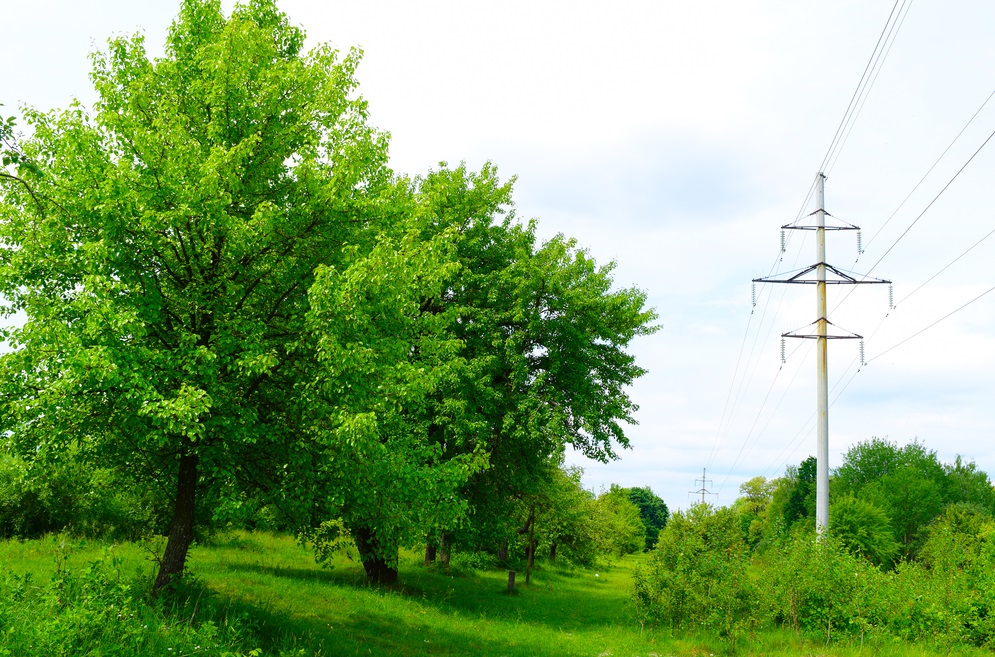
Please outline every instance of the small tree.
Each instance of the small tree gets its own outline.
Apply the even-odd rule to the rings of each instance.
[[[597,499],[596,509],[597,519],[597,533],[603,554],[619,557],[643,550],[645,546],[646,529],[637,506],[632,503],[626,490],[613,484],[609,491],[601,494]]]
[[[669,516],[669,510],[665,502],[647,486],[645,487],[634,487],[625,489],[631,502],[636,505],[639,510],[642,521],[645,526],[645,549],[650,550],[654,548],[657,542],[660,531],[665,527]]]

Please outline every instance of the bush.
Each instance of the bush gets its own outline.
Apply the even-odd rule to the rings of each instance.
[[[730,509],[716,509],[706,504],[698,504],[686,512],[676,511],[661,534],[648,568],[636,571],[634,597],[637,615],[641,622],[659,622],[676,629],[708,628],[716,630],[734,640],[742,631],[758,625],[762,618],[757,591],[748,573],[751,554],[742,539],[737,515]]]
[[[830,531],[845,546],[855,554],[862,556],[876,565],[886,568],[890,568],[901,547],[895,539],[891,521],[885,511],[869,502],[860,499],[849,493],[832,502],[830,514]]]
[[[830,537],[818,541],[810,535],[804,537],[796,536],[767,553],[761,571],[762,586],[771,619],[799,631],[804,630],[820,634],[828,640],[837,634],[849,636],[863,636],[869,631],[874,632],[880,625],[875,597],[885,578],[884,574],[872,564],[854,553],[839,539]]]
[[[14,456],[2,455],[0,459],[0,538],[36,538],[48,533],[67,531],[78,536],[134,540],[155,529],[162,529],[160,520],[163,516],[164,498],[152,490],[141,491],[123,486],[110,470],[102,469],[89,470],[69,457],[56,465],[30,464]]]
[[[160,599],[151,603],[147,599],[150,583],[122,576],[119,565],[109,549],[102,558],[83,567],[72,569],[66,567],[65,550],[61,548],[56,571],[49,582],[37,585],[30,574],[22,576],[0,572],[0,626],[3,638],[0,656],[38,657],[75,657],[81,655],[113,655],[121,657],[174,654],[190,654],[232,657],[245,654],[239,649],[243,640],[241,619],[208,612],[201,606],[197,621],[188,609],[174,617],[167,613],[169,601]]]

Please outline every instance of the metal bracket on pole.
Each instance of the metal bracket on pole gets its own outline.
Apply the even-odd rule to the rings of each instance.
[[[802,284],[816,284],[820,283],[831,284],[892,284],[889,280],[874,278],[839,269],[825,262],[821,262],[802,269],[772,276],[753,279],[753,283],[779,283]],[[835,274],[838,278],[826,278],[822,280],[818,278],[818,272],[821,266],[825,272]],[[805,276],[814,272],[817,274],[816,278],[806,278]]]

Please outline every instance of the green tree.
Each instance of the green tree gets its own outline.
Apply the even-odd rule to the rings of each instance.
[[[599,556],[594,516],[595,496],[583,487],[581,480],[583,469],[574,467],[558,468],[552,479],[548,494],[543,501],[541,511],[536,521],[540,536],[538,550],[547,552],[551,561],[563,558],[573,563],[588,565],[593,564]]]
[[[559,236],[540,244],[535,235],[535,225],[516,222],[511,198],[513,181],[502,182],[491,164],[476,172],[443,166],[417,181],[417,199],[431,221],[425,230],[454,233],[454,258],[459,266],[437,295],[424,295],[421,308],[437,317],[461,346],[453,373],[432,396],[430,435],[446,454],[486,453],[488,466],[475,473],[463,490],[471,510],[469,523],[446,532],[450,539],[470,549],[501,550],[534,515],[526,501],[544,497],[567,444],[602,462],[615,457],[617,448],[629,446],[622,426],[633,422],[634,407],[626,388],[645,372],[625,350],[635,337],[653,333],[655,313],[645,307],[646,294],[636,289],[613,289],[612,264],[600,266],[572,240]]]
[[[895,539],[891,521],[886,512],[870,502],[856,498],[852,493],[835,497],[830,508],[830,531],[834,537],[838,537],[842,544],[853,552],[863,556],[876,565],[887,568],[891,566],[900,547]]]
[[[946,468],[938,459],[936,453],[927,449],[920,442],[912,442],[900,448],[894,443],[877,438],[855,444],[844,456],[844,462],[834,474],[833,496],[853,494],[883,510],[891,520],[894,533],[901,546],[901,555],[909,559],[916,554],[925,537],[925,530],[933,519],[938,516],[949,502],[954,501],[951,497],[951,485]]]
[[[699,627],[703,626],[718,629],[728,636],[735,636],[745,624],[755,623],[756,603],[754,587],[748,572],[750,552],[743,540],[736,513],[729,507],[715,508],[708,504],[696,504],[687,510],[675,512],[660,535],[658,544],[647,567],[636,572],[634,596],[637,616],[644,619],[661,621],[676,629]]]
[[[669,516],[669,510],[665,502],[652,491],[649,486],[644,487],[633,487],[624,489],[630,500],[639,510],[641,519],[645,527],[645,549],[650,550],[655,547],[661,530],[665,527]]]
[[[765,533],[769,524],[768,509],[771,505],[774,493],[778,485],[777,481],[770,481],[760,475],[745,482],[740,486],[741,497],[734,503],[733,507],[740,516],[740,522],[746,539],[752,546],[756,546]]]
[[[948,484],[948,502],[953,503],[964,503],[974,505],[991,513],[995,513],[995,489],[986,473],[978,469],[974,462],[965,462],[959,454],[954,463],[945,465]]]
[[[84,461],[112,466],[137,482],[162,483],[172,499],[171,521],[156,588],[182,573],[201,501],[226,498],[234,505],[262,497],[282,506],[303,527],[357,508],[377,507],[404,485],[418,492],[419,503],[397,512],[430,515],[435,508],[451,522],[453,490],[473,471],[469,456],[435,473],[445,456],[420,440],[426,430],[407,421],[440,377],[448,343],[423,326],[416,299],[450,275],[447,235],[420,236],[410,183],[394,181],[385,165],[387,138],[367,124],[365,103],[354,96],[357,52],[342,56],[324,45],[304,53],[304,37],[269,0],[253,0],[224,18],[217,0],[184,0],[161,59],[149,60],[141,36],[115,38],[95,57],[92,78],[99,96],[92,116],[76,105],[60,113],[25,112],[33,136],[20,142],[0,184],[0,286],[6,317],[23,312],[28,321],[3,333],[13,352],[3,355],[3,429],[24,458],[53,459],[71,444]],[[384,533],[392,537],[401,531],[389,523]]]
[[[808,457],[801,463],[797,469],[790,469],[787,476],[791,481],[791,489],[784,510],[784,518],[788,527],[800,520],[814,518],[816,502],[816,475],[817,463],[815,457]]]
[[[597,522],[595,531],[603,554],[619,557],[640,551],[645,548],[646,527],[643,522],[638,507],[630,500],[627,490],[613,484],[609,491],[603,493],[596,500],[595,511]]]

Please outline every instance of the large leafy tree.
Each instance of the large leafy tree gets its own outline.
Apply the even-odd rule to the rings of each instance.
[[[435,394],[430,435],[450,454],[479,451],[487,455],[488,467],[477,471],[463,490],[470,507],[470,520],[454,538],[473,548],[499,549],[531,522],[531,506],[522,502],[543,497],[568,445],[602,462],[615,457],[617,448],[629,446],[622,426],[633,421],[636,408],[627,395],[627,386],[645,372],[625,350],[635,337],[654,332],[655,312],[645,307],[645,293],[636,289],[613,289],[612,265],[600,266],[571,240],[558,236],[540,244],[533,225],[517,222],[511,205],[512,182],[501,182],[493,165],[474,173],[462,166],[435,170],[418,182],[418,199],[421,209],[433,218],[426,231],[454,233],[454,257],[460,267],[447,281],[441,294],[426,296],[422,308],[440,319],[460,344],[458,367]]]
[[[386,165],[386,137],[367,124],[364,101],[354,98],[356,51],[343,56],[324,46],[304,53],[304,37],[269,0],[252,0],[225,18],[216,0],[185,0],[167,38],[165,58],[150,60],[140,36],[112,39],[106,52],[95,53],[92,78],[99,96],[93,115],[76,106],[58,113],[25,112],[32,135],[10,149],[0,192],[0,286],[6,316],[23,312],[26,322],[3,335],[12,351],[3,356],[3,427],[21,453],[33,459],[54,459],[72,443],[82,458],[129,473],[134,479],[162,486],[172,501],[168,538],[156,586],[163,587],[182,571],[204,500],[269,498],[306,525],[319,513],[341,513],[346,506],[378,506],[372,482],[351,500],[341,494],[359,462],[367,475],[418,484],[430,481],[424,470],[438,463],[441,455],[417,445],[418,430],[400,430],[395,419],[433,387],[445,345],[422,343],[428,368],[412,364],[411,353],[422,334],[415,300],[447,273],[446,234],[418,235],[410,184],[394,181]],[[443,499],[446,481],[458,483],[469,467],[460,465],[430,485]]]

